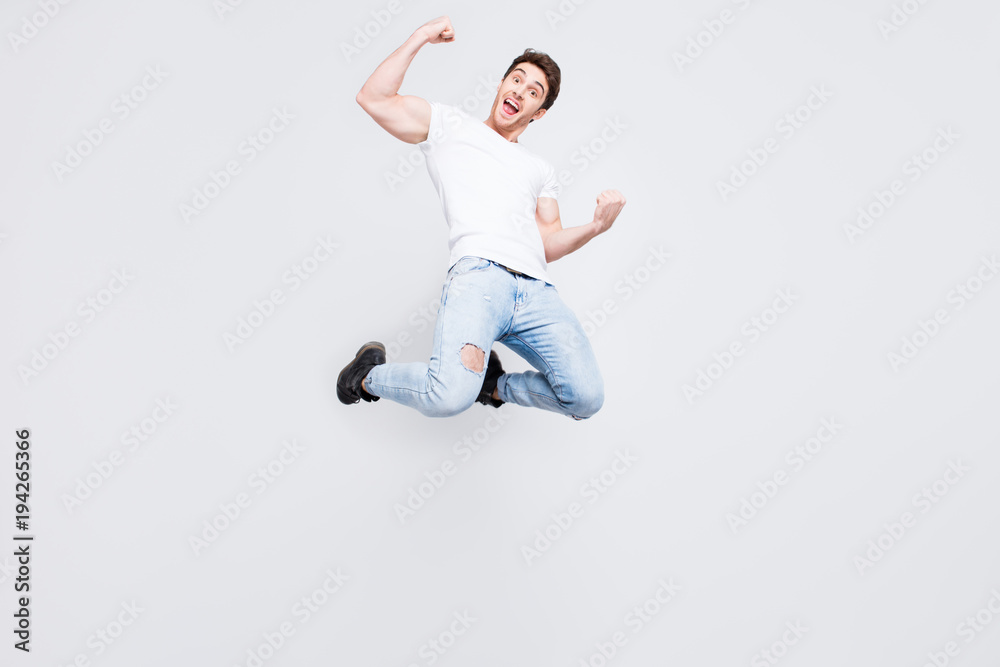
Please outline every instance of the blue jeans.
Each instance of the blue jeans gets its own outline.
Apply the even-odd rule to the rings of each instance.
[[[491,347],[497,340],[526,360],[537,372],[506,373],[497,380],[498,394],[503,402],[544,409],[579,419],[589,418],[601,408],[604,398],[603,380],[591,345],[576,315],[564,304],[554,286],[539,279],[512,273],[496,262],[473,256],[462,257],[449,269],[442,291],[430,362],[388,363],[375,366],[364,379],[365,392],[415,408],[429,418],[454,416],[472,406],[482,388]],[[468,343],[476,347],[474,366],[478,366],[481,350],[482,370],[476,371],[462,363],[462,350]]]

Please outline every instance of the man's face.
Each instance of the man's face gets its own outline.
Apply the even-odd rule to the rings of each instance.
[[[540,109],[548,92],[548,86],[543,71],[531,63],[522,62],[517,64],[498,87],[498,93],[491,110],[491,115],[496,126],[505,130],[526,126],[531,120],[540,119],[547,111]]]

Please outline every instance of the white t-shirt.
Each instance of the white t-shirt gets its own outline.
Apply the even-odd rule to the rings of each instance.
[[[470,255],[492,260],[550,284],[541,236],[535,218],[537,199],[541,197],[558,198],[561,188],[552,166],[517,143],[509,141],[480,120],[471,117],[462,108],[431,101],[431,117],[428,139],[417,144],[425,155],[428,171],[439,197],[449,230],[450,266],[463,256]]]

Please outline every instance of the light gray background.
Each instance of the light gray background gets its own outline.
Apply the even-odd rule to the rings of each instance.
[[[628,640],[607,664],[755,665],[776,641],[781,665],[922,665],[951,640],[960,651],[947,664],[974,667],[1000,665],[1000,615],[969,637],[958,627],[1000,591],[998,397],[1000,280],[989,280],[960,310],[948,294],[1000,252],[997,205],[999,6],[984,0],[926,3],[891,35],[878,28],[894,14],[893,2],[627,2],[463,4],[403,1],[367,46],[348,60],[341,48],[389,5],[249,0],[220,16],[211,2],[140,4],[106,0],[68,3],[18,49],[9,41],[41,8],[20,0],[3,7],[0,233],[3,458],[0,613],[13,612],[13,432],[32,431],[33,652],[23,656],[5,631],[2,664],[68,665],[81,653],[95,665],[241,665],[285,621],[296,630],[263,665],[428,665],[421,645],[447,631],[457,611],[477,619],[434,665],[601,665],[596,646],[621,631]],[[391,190],[384,177],[414,150],[381,130],[353,100],[371,71],[421,24],[444,13],[454,22],[455,43],[426,46],[416,57],[400,92],[459,105],[528,46],[550,53],[563,69],[562,93],[549,113],[521,136],[523,144],[572,176],[559,202],[565,226],[587,223],[599,191],[616,187],[629,201],[611,230],[549,268],[561,296],[590,328],[607,387],[605,407],[587,422],[510,405],[499,429],[494,409],[478,405],[452,419],[434,420],[390,401],[343,406],[335,396],[335,376],[363,342],[413,336],[389,361],[428,360],[434,319],[419,332],[420,310],[437,301],[447,266],[447,230],[424,166]],[[726,518],[778,471],[791,471],[785,453],[816,435],[824,418],[843,427],[736,533]],[[185,223],[178,208],[233,158],[243,169],[202,214]],[[726,202],[716,185],[771,136],[781,148]],[[404,524],[393,507],[450,458],[457,472]],[[223,338],[275,287],[287,300],[234,352]],[[896,178],[907,188],[882,217],[852,243],[843,229]],[[574,501],[584,513],[529,566],[521,549]],[[242,492],[253,502],[199,555],[188,541]],[[293,292],[281,274],[311,253],[321,235],[340,245],[307,282]],[[52,168],[105,117],[115,129],[61,181]],[[950,317],[907,364],[894,369],[888,358],[940,308]],[[736,340],[746,351],[694,402],[682,391]],[[276,107],[295,117],[251,163],[239,154],[240,143],[266,126]],[[876,563],[860,569],[855,560],[907,510],[917,519]],[[302,451],[259,496],[248,478],[294,438]],[[303,624],[292,608],[339,568],[348,580]],[[116,449],[124,461],[72,512],[64,499]],[[71,321],[81,328],[38,374],[24,381],[18,371]],[[735,19],[681,71],[674,57],[727,8]],[[637,460],[591,505],[580,490],[622,452]],[[638,633],[625,616],[656,593],[662,578],[680,589]],[[915,183],[903,170],[949,126],[958,138]],[[90,638],[133,600],[143,611],[102,654]],[[124,268],[135,276],[91,322],[77,310]],[[754,342],[740,328],[770,306],[781,289],[797,300]],[[774,124],[806,102],[815,86],[832,94],[789,139]],[[958,461],[968,469],[926,513],[912,499]],[[158,398],[178,406],[134,452],[120,438],[153,415]],[[111,107],[157,67],[167,75],[124,120]],[[466,462],[452,448],[466,436],[486,443]],[[643,274],[651,246],[672,254],[665,266]],[[629,298],[616,286],[627,274],[647,279]],[[786,622],[809,629],[783,653]],[[609,120],[625,126],[608,145],[598,141]],[[508,370],[530,367],[498,344]],[[587,162],[577,152],[590,143],[604,152]],[[603,321],[595,315],[607,299],[616,309]],[[470,112],[485,119],[492,94]]]

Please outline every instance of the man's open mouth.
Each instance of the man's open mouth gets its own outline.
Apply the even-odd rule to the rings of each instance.
[[[516,102],[510,98],[505,98],[505,99],[502,105],[502,112],[508,116],[512,116],[516,114],[519,110]]]

